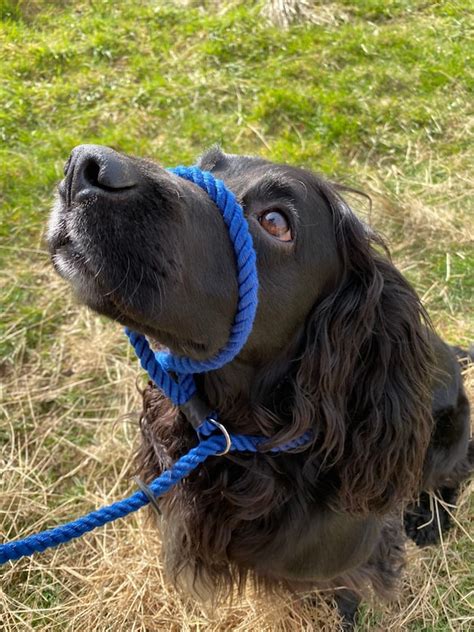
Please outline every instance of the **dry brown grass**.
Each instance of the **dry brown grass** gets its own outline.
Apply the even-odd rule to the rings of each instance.
[[[0,525],[6,540],[59,524],[131,492],[130,461],[137,435],[137,414],[141,401],[135,383],[139,374],[119,328],[74,305],[62,282],[55,277],[40,250],[14,256],[8,273],[20,277],[25,255],[35,261],[36,299],[44,318],[33,326],[42,330],[52,317],[61,323],[53,338],[38,343],[46,348],[44,354],[27,352],[25,323],[18,321],[8,334],[16,337],[15,360],[3,365],[2,408],[6,420],[3,459],[0,466],[2,488]],[[211,611],[180,596],[166,583],[159,560],[159,536],[144,511],[94,532],[69,545],[9,565],[5,568],[0,594],[3,629],[10,632],[37,628],[52,630],[219,630],[254,631],[336,630],[335,614],[323,600],[319,608],[310,608],[304,600],[293,596],[264,598],[249,591],[245,597]],[[391,605],[373,604],[364,615],[369,629],[469,630],[474,623],[466,587],[472,568],[471,550],[474,531],[469,510],[469,490],[465,490],[455,514],[456,526],[439,547],[421,551],[408,545],[409,562],[399,600]],[[407,203],[398,207],[387,206],[372,218],[395,234],[401,225],[423,233],[428,245],[443,232],[462,240],[468,237],[452,222],[453,207],[441,204],[439,213],[432,214],[428,232],[423,217],[429,210],[424,202],[411,200],[409,213]],[[441,318],[437,324],[462,336],[464,324],[461,312]],[[424,256],[419,253],[416,257],[403,256],[402,263],[408,269]],[[465,376],[474,395],[474,370]],[[409,237],[399,252],[410,252],[411,242]],[[448,627],[435,627],[442,613]],[[57,311],[58,301],[62,306],[60,315]]]
[[[349,13],[342,8],[338,3],[330,2],[318,2],[315,0],[266,0],[263,4],[262,11],[262,15],[275,25],[283,28],[287,28],[294,23],[307,23],[323,25],[333,25],[338,23],[347,21],[349,18]]]

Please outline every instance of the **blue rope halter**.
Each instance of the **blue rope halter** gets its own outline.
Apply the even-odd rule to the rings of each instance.
[[[142,365],[154,383],[177,405],[185,412],[197,395],[193,374],[215,370],[230,362],[242,349],[252,329],[258,302],[258,281],[255,252],[244,214],[233,193],[225,187],[224,183],[196,167],[175,167],[171,172],[200,186],[215,203],[221,213],[235,252],[238,286],[238,300],[236,313],[227,344],[210,359],[199,361],[162,352],[156,353],[152,351],[145,337],[126,328],[126,333]],[[192,422],[198,434],[199,443],[167,470],[148,485],[148,493],[139,491],[124,499],[103,507],[67,524],[14,541],[0,545],[0,564],[39,552],[69,541],[105,524],[134,512],[168,491],[209,457],[238,451],[257,452],[261,444],[268,441],[267,437],[229,433],[218,421],[217,414],[207,409],[202,417]],[[303,446],[313,438],[309,431],[298,438],[268,451],[274,453],[288,451]]]
[[[171,172],[200,186],[215,203],[221,213],[234,249],[237,269],[238,295],[237,309],[227,344],[215,355],[209,359],[200,361],[185,357],[177,357],[167,353],[155,353],[151,350],[145,337],[126,329],[127,334],[143,367],[148,373],[153,382],[177,405],[182,405],[189,401],[196,392],[193,374],[215,370],[230,362],[237,355],[244,345],[252,329],[258,302],[258,279],[256,265],[256,255],[243,211],[232,192],[226,188],[223,182],[215,178],[211,173],[202,171],[196,167],[175,167]],[[170,370],[177,375],[177,381],[171,377]]]

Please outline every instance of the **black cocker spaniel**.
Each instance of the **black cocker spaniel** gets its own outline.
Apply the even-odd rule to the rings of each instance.
[[[260,454],[230,454],[210,459],[160,501],[165,562],[172,579],[206,599],[243,586],[248,576],[261,587],[332,588],[347,628],[353,624],[358,603],[370,587],[386,598],[394,591],[403,566],[405,532],[420,545],[433,543],[450,518],[441,505],[438,516],[431,516],[429,491],[453,504],[461,482],[468,477],[474,451],[469,443],[469,407],[462,384],[458,356],[464,353],[445,344],[434,332],[416,293],[392,263],[383,240],[353,213],[340,194],[342,189],[305,170],[252,157],[225,154],[216,147],[200,158],[199,166],[223,180],[243,204],[257,252],[260,286],[258,311],[252,334],[238,358],[220,370],[197,376],[199,393],[211,407],[219,410],[222,423],[232,432],[265,435],[270,439]],[[102,146],[82,145],[74,150],[67,164],[47,236],[54,265],[82,301],[95,310],[146,335],[180,355],[207,359],[226,343],[236,307],[237,290],[233,252],[220,213],[200,187],[183,180],[151,162],[129,157]],[[149,482],[197,443],[196,434],[184,416],[150,384],[143,393],[142,440],[137,457],[138,474]],[[267,449],[297,437],[312,428],[313,442],[295,453],[270,454]]]

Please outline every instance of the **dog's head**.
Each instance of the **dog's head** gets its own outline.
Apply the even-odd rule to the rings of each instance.
[[[50,222],[49,243],[56,269],[70,282],[79,299],[94,309],[155,338],[177,353],[200,358],[209,357],[226,343],[236,308],[237,290],[234,254],[221,215],[212,201],[197,185],[188,182],[150,162],[124,156],[108,148],[88,145],[74,149],[65,169],[65,177],[59,188],[59,198]],[[203,156],[199,166],[222,179],[243,204],[258,255],[260,290],[258,317],[244,355],[256,363],[268,362],[291,339],[324,289],[333,286],[341,271],[335,240],[332,215],[319,190],[318,181],[308,172],[254,158],[226,155],[216,149]]]
[[[291,349],[292,381],[290,422],[279,430],[277,439],[288,439],[311,426],[315,431],[315,445],[328,464],[340,463],[338,475],[346,506],[355,510],[386,507],[394,497],[409,496],[418,482],[430,431],[429,388],[429,351],[422,307],[415,293],[386,256],[382,240],[365,224],[356,217],[334,187],[308,171],[251,157],[228,155],[215,148],[203,156],[198,165],[224,181],[244,207],[256,249],[260,285],[258,311],[253,331],[237,361],[262,371]],[[203,190],[149,161],[128,157],[105,147],[86,145],[75,148],[69,159],[50,223],[48,242],[57,271],[70,282],[79,299],[93,309],[154,338],[178,353],[202,359],[209,357],[226,343],[236,309],[237,291],[234,255],[220,212]]]

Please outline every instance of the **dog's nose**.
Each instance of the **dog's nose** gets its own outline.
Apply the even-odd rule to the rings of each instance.
[[[74,148],[64,168],[65,182],[64,187],[71,200],[77,200],[90,194],[100,192],[112,195],[134,187],[138,181],[138,174],[131,160],[108,147],[97,145],[81,145]]]

